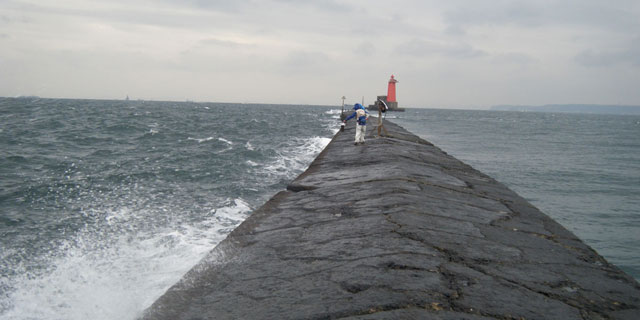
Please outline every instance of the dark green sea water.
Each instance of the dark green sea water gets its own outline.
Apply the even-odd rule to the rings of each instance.
[[[245,218],[305,169],[338,129],[339,107],[85,100],[16,99],[0,98],[0,319],[134,319]],[[568,228],[608,259],[639,280],[640,276],[640,149],[640,117],[622,116],[416,109],[401,113],[389,113],[387,117],[505,184]]]

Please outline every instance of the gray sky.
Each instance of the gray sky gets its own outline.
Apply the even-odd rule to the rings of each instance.
[[[0,96],[36,95],[46,97],[123,99],[127,94],[133,99],[340,105],[343,94],[351,104],[365,98],[366,103],[372,102],[376,95],[386,94],[387,81],[392,73],[398,78],[397,94],[401,107],[482,107],[500,104],[523,104],[532,105],[557,103],[624,104],[640,105],[640,0],[535,0],[489,1],[467,0],[432,1],[428,0],[324,0],[310,1],[288,0],[154,0],[0,0]]]

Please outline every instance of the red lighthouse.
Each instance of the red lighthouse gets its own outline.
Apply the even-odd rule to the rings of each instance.
[[[384,102],[387,106],[389,111],[405,111],[405,108],[398,108],[398,103],[396,99],[396,85],[397,81],[392,74],[390,79],[388,82],[388,91],[386,96],[382,95],[377,97],[376,103],[372,105],[369,105],[368,109],[371,110],[377,111],[379,107],[377,100]]]
[[[394,79],[394,75],[391,75],[391,77],[388,83],[388,87],[387,102],[397,102],[396,99],[396,84],[398,81]]]

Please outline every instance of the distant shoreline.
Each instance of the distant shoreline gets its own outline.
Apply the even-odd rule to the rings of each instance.
[[[500,105],[491,107],[490,110],[499,111],[509,111],[532,112],[548,112],[571,113],[609,114],[628,115],[640,115],[640,106],[614,105],[602,105],[580,104],[552,104],[548,105],[538,106],[514,105]]]

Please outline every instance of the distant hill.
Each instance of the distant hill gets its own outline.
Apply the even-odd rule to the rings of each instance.
[[[532,106],[502,105],[494,106],[490,108],[491,110],[508,111],[537,112],[549,112],[572,113],[582,113],[607,114],[640,115],[640,106],[603,105],[562,104],[554,105]]]

